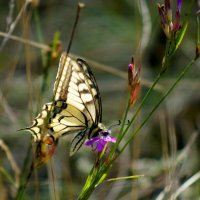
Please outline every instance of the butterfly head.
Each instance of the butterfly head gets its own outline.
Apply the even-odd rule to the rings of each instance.
[[[99,129],[98,134],[101,135],[105,136],[110,135],[111,135],[111,130],[106,128],[104,124],[100,123],[99,122],[98,127]]]

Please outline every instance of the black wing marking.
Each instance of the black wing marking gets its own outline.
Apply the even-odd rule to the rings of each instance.
[[[88,130],[90,129],[87,129],[80,131],[73,139],[71,143],[70,152],[70,156],[71,156],[78,151],[83,144],[85,140],[87,135],[88,135]]]
[[[90,92],[93,96],[94,103],[95,107],[95,112],[97,117],[96,120],[96,125],[97,123],[102,121],[102,106],[101,97],[97,83],[95,78],[89,66],[86,61],[83,60],[79,58],[78,57],[77,62],[82,69],[83,69],[87,84],[90,86]]]
[[[88,124],[87,119],[83,112],[78,109],[75,107],[62,101],[56,101],[52,112],[53,116],[50,118],[48,128],[50,128],[53,133],[54,138],[58,138],[63,135],[68,134],[75,133],[88,127]]]

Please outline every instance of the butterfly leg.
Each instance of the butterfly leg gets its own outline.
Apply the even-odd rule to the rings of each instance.
[[[70,156],[71,156],[78,151],[83,144],[86,138],[87,134],[88,135],[87,131],[88,133],[88,129],[86,129],[80,132],[73,138],[70,149]]]

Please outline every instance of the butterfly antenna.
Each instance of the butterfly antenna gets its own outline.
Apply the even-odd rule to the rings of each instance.
[[[114,127],[117,126],[119,126],[121,123],[121,119],[120,121],[119,119],[117,124],[113,124],[108,128],[109,130]]]
[[[114,127],[117,126],[121,125],[121,119],[120,121],[119,119],[117,124],[113,124],[108,128],[109,130]],[[130,120],[127,120],[127,123],[124,125],[129,125],[130,124]]]
[[[84,7],[84,3],[78,2],[77,10],[76,15],[75,21],[73,27],[69,42],[67,50],[67,53],[66,58],[68,56],[72,43],[75,33],[76,28],[79,20],[80,14],[81,9]]]

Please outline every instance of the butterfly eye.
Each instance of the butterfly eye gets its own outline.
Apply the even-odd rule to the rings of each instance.
[[[111,135],[110,134],[110,132],[108,131],[104,131],[100,132],[100,135],[105,136]]]

